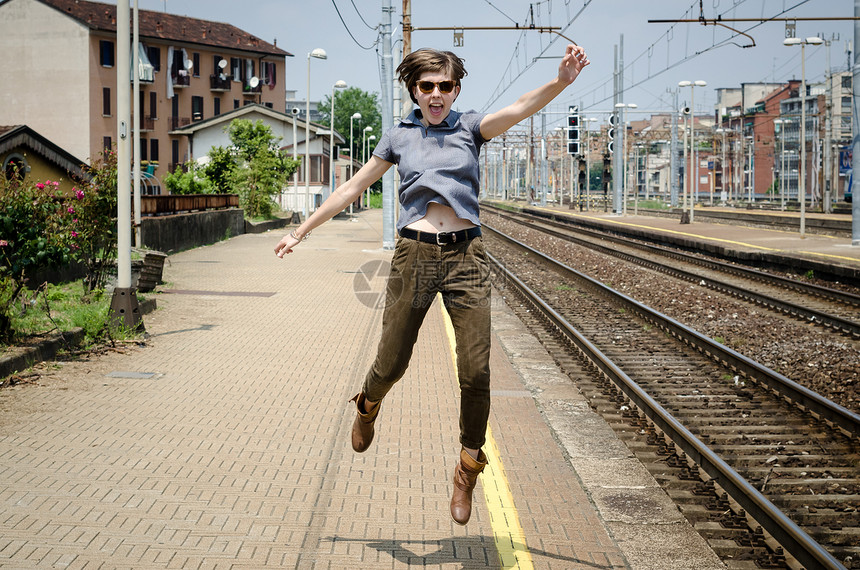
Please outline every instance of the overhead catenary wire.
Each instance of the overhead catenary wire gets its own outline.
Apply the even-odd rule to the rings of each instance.
[[[332,0],[332,3],[339,18],[344,28],[347,32],[350,37],[356,45],[362,49],[367,50],[373,50],[378,40],[369,46],[365,46],[360,43],[355,37],[352,33],[344,20],[338,7],[335,0]]]

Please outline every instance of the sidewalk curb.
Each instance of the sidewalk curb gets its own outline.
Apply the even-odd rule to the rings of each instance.
[[[77,327],[67,331],[57,333],[35,345],[16,350],[16,354],[0,357],[0,381],[15,373],[26,369],[37,363],[53,359],[61,349],[75,348],[81,345],[85,337],[84,328]],[[140,311],[142,315],[154,312],[157,307],[156,299],[152,298],[140,302]]]

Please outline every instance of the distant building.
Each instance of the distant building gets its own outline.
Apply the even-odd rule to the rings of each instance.
[[[117,5],[81,0],[0,0],[0,95],[0,124],[26,124],[88,162],[115,143],[117,138],[116,60],[131,55],[116,53]],[[140,114],[141,156],[157,179],[181,166],[190,156],[186,137],[176,134],[177,129],[250,103],[259,103],[279,111],[285,111],[285,58],[293,55],[232,25],[147,10],[139,10],[140,61]]]
[[[14,126],[0,126],[0,163],[3,169],[1,175],[5,175],[8,179],[17,178],[22,181],[37,182],[54,181],[59,183],[58,190],[69,195],[73,187],[82,180],[88,179],[89,175],[82,168],[83,162],[59,146],[26,125],[16,125]]]

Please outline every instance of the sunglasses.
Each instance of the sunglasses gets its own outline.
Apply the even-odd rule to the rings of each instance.
[[[429,94],[433,92],[434,88],[438,87],[440,93],[447,94],[452,92],[456,84],[455,81],[449,80],[439,82],[423,81],[417,81],[417,87],[422,93]]]

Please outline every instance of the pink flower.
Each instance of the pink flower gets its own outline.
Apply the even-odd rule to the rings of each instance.
[[[0,240],[0,247],[3,247],[8,246],[8,241],[6,240]]]
[[[73,207],[68,207],[67,212],[71,214],[75,213],[75,211]]]
[[[71,237],[74,238],[78,237],[79,234],[75,231],[71,231]]]
[[[52,183],[55,188],[59,186],[59,182],[57,181],[55,181]]]
[[[84,193],[82,190],[78,189],[74,189],[75,191],[75,196],[77,200],[82,200],[84,197]]]
[[[40,190],[43,190],[45,187],[46,186],[42,183],[36,183],[36,187]]]
[[[77,217],[76,219],[75,217],[72,221],[74,222],[72,223],[77,223],[78,221]]]

